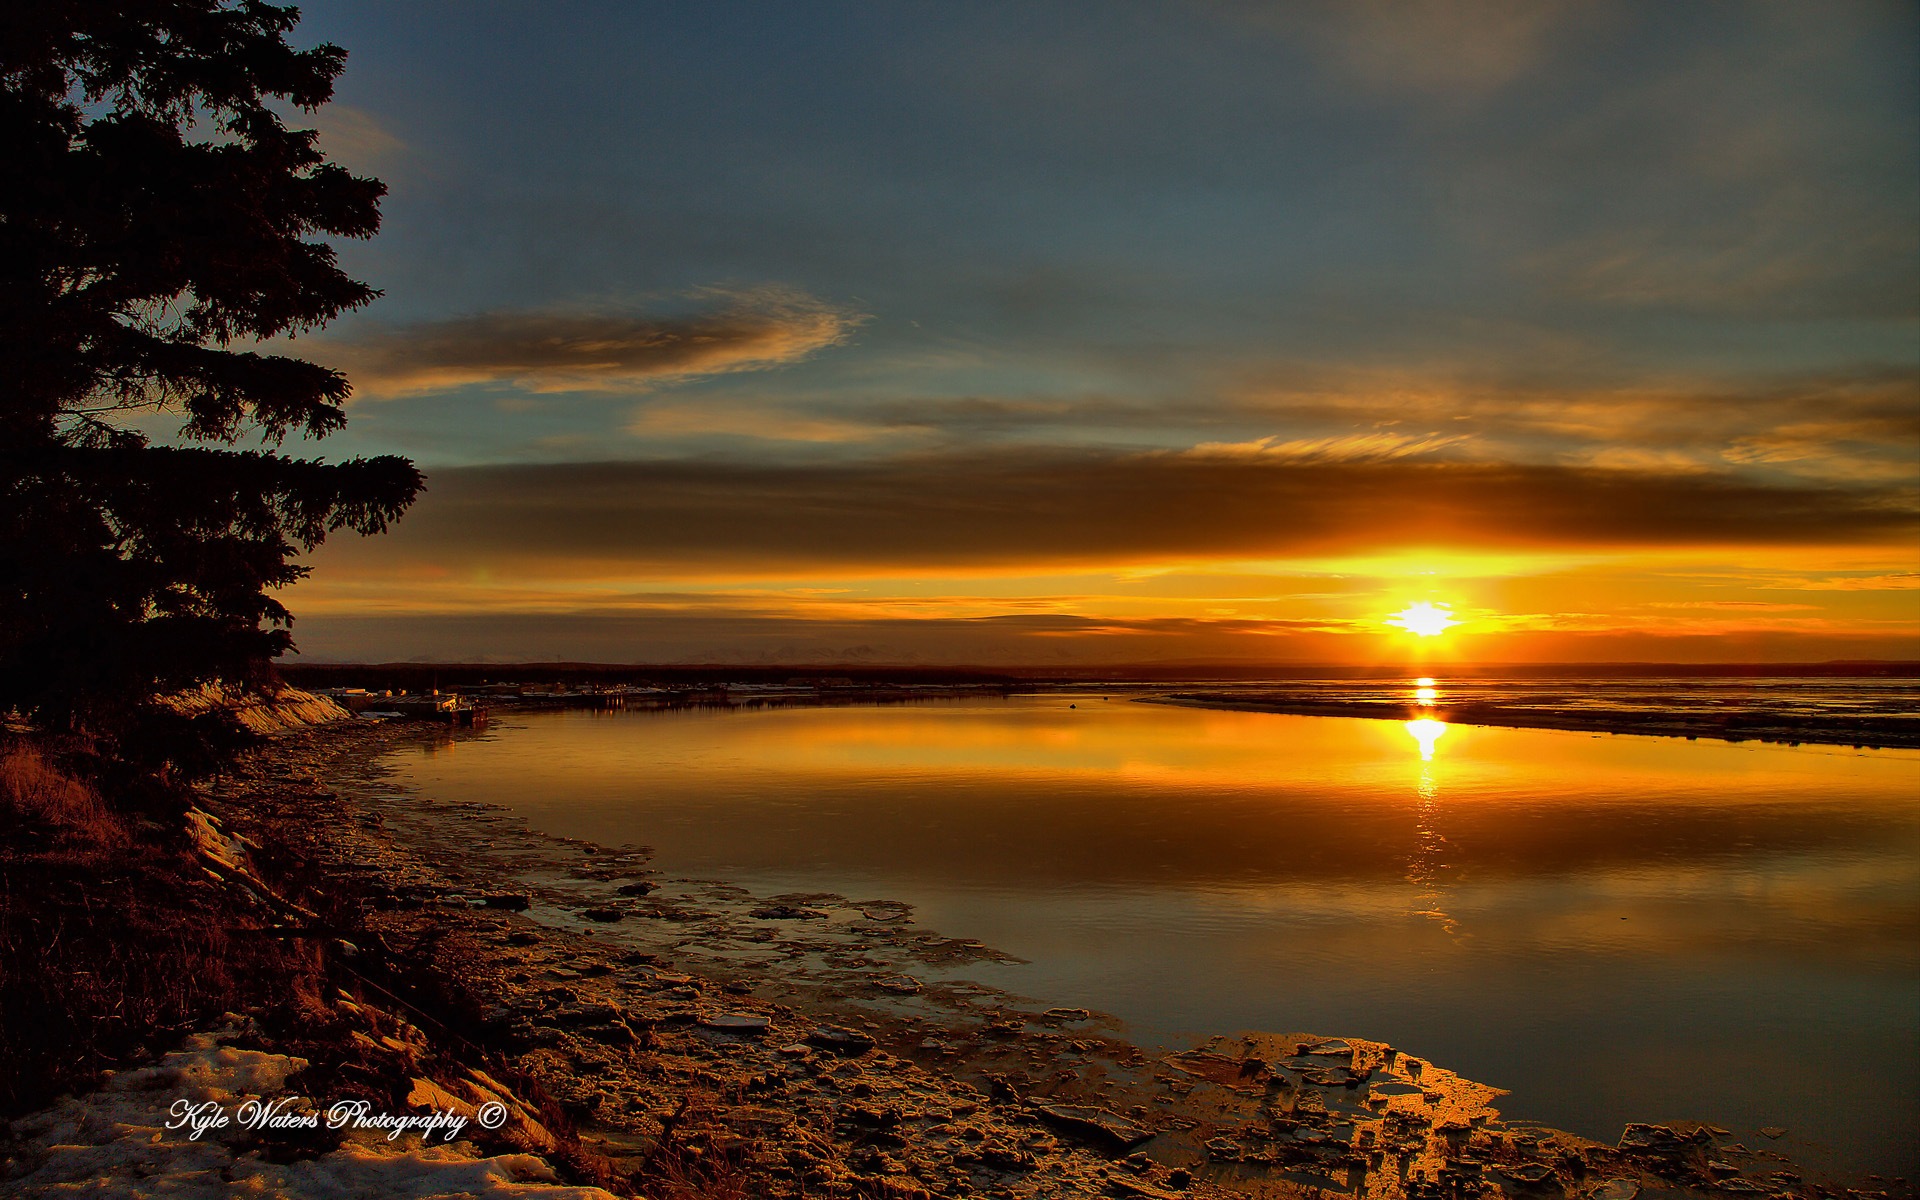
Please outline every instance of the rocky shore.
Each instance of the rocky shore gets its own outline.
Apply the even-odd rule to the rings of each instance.
[[[281,736],[203,792],[192,820],[202,867],[275,938],[302,948],[313,964],[300,1022],[240,1011],[89,1093],[13,1123],[0,1182],[11,1195],[213,1193],[229,1186],[259,1194],[871,1197],[1568,1196],[1859,1196],[1800,1176],[1782,1156],[1703,1126],[1629,1126],[1614,1146],[1501,1118],[1498,1093],[1393,1047],[1355,1037],[1265,1033],[1228,1034],[1174,1054],[1143,1052],[1099,1013],[1039,1006],[964,981],[964,963],[996,957],[993,948],[918,927],[909,906],[883,898],[754,894],[726,883],[664,875],[643,846],[608,847],[548,837],[486,806],[447,803],[397,787],[379,760],[391,748],[466,735],[410,723],[342,723]],[[345,1096],[385,1113],[453,1113],[464,1124],[452,1142],[415,1132],[223,1129],[199,1140],[165,1126],[160,1113],[182,1088],[224,1104],[279,1100],[296,1112],[322,1112]]]

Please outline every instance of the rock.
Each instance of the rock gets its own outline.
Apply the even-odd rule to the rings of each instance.
[[[1061,1022],[1080,1022],[1090,1020],[1092,1014],[1086,1008],[1055,1007],[1045,1010],[1042,1016],[1049,1020]]]
[[[1030,1152],[1018,1147],[998,1144],[987,1144],[972,1153],[972,1157],[988,1166],[1001,1170],[1025,1172],[1033,1170],[1037,1164],[1035,1156]]]
[[[1762,1127],[1758,1131],[1761,1135],[1771,1139],[1778,1139],[1785,1136],[1788,1131],[1784,1127],[1771,1126],[1769,1127]]]
[[[524,893],[496,893],[483,896],[484,907],[512,911],[526,911],[530,906],[530,896]]]
[[[805,1040],[813,1045],[839,1054],[858,1056],[872,1049],[875,1044],[873,1038],[861,1032],[844,1027],[823,1025],[815,1029]]]
[[[828,918],[828,914],[822,911],[785,904],[771,904],[751,910],[749,916],[762,920],[819,920]]]
[[[853,1123],[879,1129],[890,1129],[900,1125],[905,1118],[905,1114],[897,1107],[858,1104],[849,1106],[845,1111],[846,1119]]]
[[[698,1023],[707,1028],[732,1033],[747,1035],[757,1034],[766,1031],[770,1025],[770,1019],[756,1014],[738,1013],[718,1013],[702,1017]]]
[[[1081,1105],[1039,1105],[1033,1110],[1050,1125],[1063,1132],[1114,1150],[1125,1150],[1151,1139],[1155,1131],[1105,1109]]]
[[[1589,1193],[1590,1200],[1634,1200],[1640,1190],[1638,1183],[1630,1179],[1616,1178],[1603,1183]]]
[[[552,1012],[548,1019],[554,1024],[564,1026],[578,1026],[606,1024],[625,1020],[625,1011],[613,1004],[590,1002],[569,1004]]]
[[[1528,1186],[1535,1186],[1543,1183],[1553,1177],[1553,1170],[1541,1164],[1523,1164],[1515,1166],[1502,1166],[1498,1168],[1502,1174],[1515,1181]]]
[[[1625,1126],[1617,1148],[1624,1151],[1652,1152],[1665,1152],[1677,1149],[1681,1141],[1673,1131],[1663,1126],[1635,1123],[1630,1123]]]
[[[619,886],[616,890],[617,894],[625,896],[646,896],[655,890],[657,885],[649,882],[634,882]]]
[[[623,1021],[614,1021],[609,1023],[586,1026],[577,1031],[580,1036],[608,1045],[637,1045],[641,1039],[632,1028]]]
[[[589,920],[601,923],[615,923],[623,920],[626,914],[620,910],[611,908],[592,908],[581,911],[580,915]]]
[[[1222,1136],[1209,1139],[1204,1145],[1204,1149],[1210,1161],[1229,1163],[1238,1161],[1241,1155],[1241,1148],[1233,1139]]]
[[[874,986],[886,991],[898,994],[914,994],[922,991],[922,984],[911,976],[901,975],[880,977],[874,981]]]

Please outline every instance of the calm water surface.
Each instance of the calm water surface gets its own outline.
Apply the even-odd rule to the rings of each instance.
[[[527,716],[485,738],[398,759],[404,781],[442,799],[498,802],[554,834],[656,846],[660,867],[771,891],[815,890],[912,901],[921,924],[1027,958],[1025,966],[968,966],[965,975],[1050,1003],[1114,1012],[1147,1045],[1248,1028],[1376,1037],[1511,1092],[1503,1112],[1612,1141],[1627,1120],[1706,1119],[1754,1143],[1760,1126],[1789,1128],[1783,1147],[1819,1163],[1914,1177],[1920,1166],[1920,755],[1228,712],[1106,700],[1092,694],[869,707]]]

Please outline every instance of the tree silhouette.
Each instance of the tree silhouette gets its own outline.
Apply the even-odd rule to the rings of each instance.
[[[366,238],[377,230],[383,185],[325,160],[312,131],[288,127],[280,112],[313,111],[328,100],[346,53],[332,44],[298,51],[286,42],[299,12],[251,0],[37,0],[0,6],[0,400],[0,708],[92,734],[129,753],[160,744],[156,757],[182,763],[195,739],[172,727],[155,696],[210,680],[245,681],[290,645],[291,614],[269,593],[307,573],[294,559],[337,530],[378,533],[410,504],[422,483],[411,462],[392,456],[333,463],[284,454],[287,437],[319,438],[343,426],[350,383],[337,371],[260,349],[260,340],[309,331],[379,294],[341,271],[325,236]]]

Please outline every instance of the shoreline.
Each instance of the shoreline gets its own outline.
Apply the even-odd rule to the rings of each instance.
[[[1498,1116],[1498,1093],[1380,1042],[1304,1034],[1228,1033],[1175,1053],[1141,1051],[1110,1019],[1082,1010],[1053,1009],[951,978],[953,970],[995,951],[915,926],[909,905],[825,894],[758,896],[725,882],[664,875],[643,846],[608,847],[547,835],[492,807],[416,794],[394,784],[383,757],[400,748],[483,735],[399,723],[325,726],[276,738],[200,797],[227,847],[246,846],[268,880],[299,884],[305,936],[349,984],[337,1004],[383,1015],[369,1031],[414,1096],[471,1097],[474,1078],[513,1084],[517,1111],[536,1114],[503,1149],[543,1150],[575,1182],[654,1196],[1032,1197],[1303,1197],[1333,1190],[1359,1197],[1558,1196],[1629,1200],[1636,1195],[1836,1197],[1841,1187],[1804,1181],[1787,1157],[1698,1125],[1629,1125],[1616,1147]],[[255,1037],[256,1051],[286,1048]]]
[[[713,1070],[711,1051],[766,1069],[835,1070],[836,1051],[793,1054],[809,1021],[871,1037],[888,1073],[925,1072],[960,1091],[959,1105],[981,1104],[973,1123],[1014,1147],[1047,1130],[1066,1180],[1114,1194],[1098,1173],[1122,1157],[1111,1133],[1065,1133],[1034,1113],[1040,1105],[1095,1110],[1116,1130],[1146,1117],[1156,1166],[1130,1178],[1165,1189],[1172,1171],[1188,1172],[1188,1195],[1210,1195],[1202,1183],[1238,1178],[1222,1195],[1269,1195],[1263,1176],[1280,1192],[1348,1183],[1359,1193],[1415,1195],[1424,1176],[1435,1188],[1467,1179],[1456,1139],[1479,1140],[1482,1157],[1549,1172],[1535,1183],[1508,1181],[1506,1191],[1536,1191],[1575,1160],[1582,1165],[1564,1190],[1579,1195],[1610,1170],[1642,1187],[1673,1188],[1688,1168],[1664,1175],[1647,1169],[1694,1155],[1697,1185],[1727,1192],[1706,1166],[1727,1142],[1693,1125],[1669,1142],[1642,1131],[1644,1158],[1587,1139],[1523,1124],[1510,1134],[1496,1115],[1498,1093],[1429,1065],[1388,1067],[1390,1048],[1355,1037],[1225,1033],[1185,1053],[1144,1053],[1097,1013],[1064,1013],[987,989],[950,991],[912,972],[996,956],[990,948],[920,930],[897,902],[828,896],[755,896],[726,882],[662,875],[644,847],[602,847],[540,833],[484,806],[413,794],[392,784],[379,759],[393,747],[422,740],[422,732],[396,725],[379,750],[348,754],[330,781],[346,799],[381,807],[387,836],[419,861],[425,847],[487,844],[484,854],[465,853],[466,887],[527,888],[527,911],[482,910],[484,923],[558,940],[565,954],[614,971],[553,981],[483,930],[463,941],[467,954],[499,965],[488,986],[496,1004],[540,1022],[574,1004],[607,1004],[663,1038],[676,1029],[696,1039],[680,1049]],[[1403,1154],[1354,1154],[1361,1129],[1372,1124],[1379,1147],[1393,1144],[1377,1122],[1393,1115]],[[702,1022],[726,1014],[769,1017],[766,1033],[736,1038]],[[441,898],[407,910],[428,920],[473,914]],[[555,983],[578,995],[557,1009],[524,1003]],[[995,1185],[1036,1196],[1073,1193],[1016,1187],[1031,1169],[1002,1171]],[[614,1120],[608,1145],[618,1150],[649,1118]],[[780,1046],[783,1008],[801,1018],[800,1038]],[[1293,1052],[1343,1041],[1355,1051],[1344,1058]],[[1793,1169],[1763,1145],[1749,1162],[1770,1170]],[[553,1025],[510,1025],[509,1037],[544,1039]],[[896,1108],[941,1109],[942,1087]],[[757,967],[740,963],[741,946],[776,963]],[[873,1071],[865,1068],[840,1094],[852,1093]],[[1390,1099],[1381,1113],[1367,1106],[1382,1095]],[[971,1186],[954,1194],[989,1193],[992,1187]],[[631,1088],[599,1089],[623,1100]],[[1276,1096],[1288,1115],[1275,1120]]]
[[[1719,740],[1735,743],[1748,741],[1789,745],[1827,745],[1869,750],[1920,749],[1920,723],[1893,718],[1844,718],[1823,722],[1805,718],[1782,719],[1744,714],[1717,715],[1661,712],[1558,710],[1530,710],[1489,703],[1423,705],[1388,701],[1311,699],[1285,693],[1182,692],[1138,697],[1136,702],[1286,715],[1402,721],[1425,719],[1476,726]]]

